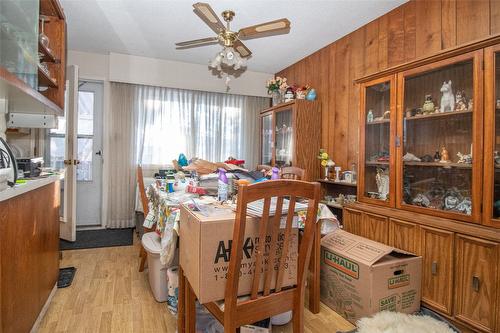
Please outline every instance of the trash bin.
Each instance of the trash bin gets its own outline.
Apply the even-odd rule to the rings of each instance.
[[[142,245],[147,253],[148,267],[148,274],[150,287],[155,298],[159,302],[163,302],[167,301],[168,294],[167,275],[167,267],[160,262],[161,242],[159,235],[154,232],[144,233],[142,240]]]

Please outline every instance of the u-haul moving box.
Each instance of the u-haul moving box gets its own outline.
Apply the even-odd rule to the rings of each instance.
[[[179,260],[185,275],[188,279],[198,300],[202,304],[224,299],[225,288],[229,264],[235,218],[235,213],[230,209],[220,209],[209,217],[204,216],[182,205],[180,219],[180,255]],[[259,243],[259,218],[247,217],[245,233],[245,239],[243,243],[243,256],[241,264],[238,296],[250,294],[255,270],[255,257],[254,252]],[[283,281],[283,286],[296,285],[297,276],[298,230],[293,227],[290,240]],[[271,288],[274,288],[279,262],[281,256],[284,240],[284,229],[281,229],[278,238]],[[271,217],[269,221],[263,262],[268,260],[271,242],[271,221],[275,218]],[[261,291],[264,283],[263,275],[261,275]]]
[[[353,323],[363,317],[385,310],[407,313],[412,313],[419,310],[421,297],[421,272],[422,258],[395,248],[340,230],[324,237],[321,242],[321,301]]]

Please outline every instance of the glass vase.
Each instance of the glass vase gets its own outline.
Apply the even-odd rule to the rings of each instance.
[[[281,103],[282,101],[282,96],[279,90],[277,90],[272,92],[272,105],[275,106]]]
[[[325,180],[329,180],[329,168],[327,165],[325,168],[324,166],[324,171],[325,175],[324,178]]]

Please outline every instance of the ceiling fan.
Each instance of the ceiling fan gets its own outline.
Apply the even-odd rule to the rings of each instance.
[[[288,33],[290,30],[290,21],[285,18],[280,19],[243,28],[237,31],[231,30],[230,23],[235,15],[235,11],[229,10],[223,11],[221,15],[227,26],[225,26],[208,3],[199,3],[193,4],[194,12],[217,34],[217,36],[176,43],[177,49],[182,49],[210,45],[219,43],[224,47],[223,51],[218,53],[214,59],[209,63],[210,67],[215,68],[221,71],[221,63],[233,67],[237,70],[244,65],[245,61],[252,53],[243,43],[242,40],[265,37],[275,35]]]

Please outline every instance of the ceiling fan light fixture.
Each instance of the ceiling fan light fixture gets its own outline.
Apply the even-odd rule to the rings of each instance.
[[[213,59],[209,61],[209,67],[218,70],[219,72],[222,71],[222,64],[229,67],[233,67],[236,71],[242,67],[246,66],[246,60],[240,56],[238,52],[232,47],[225,47],[222,51],[217,53]]]

